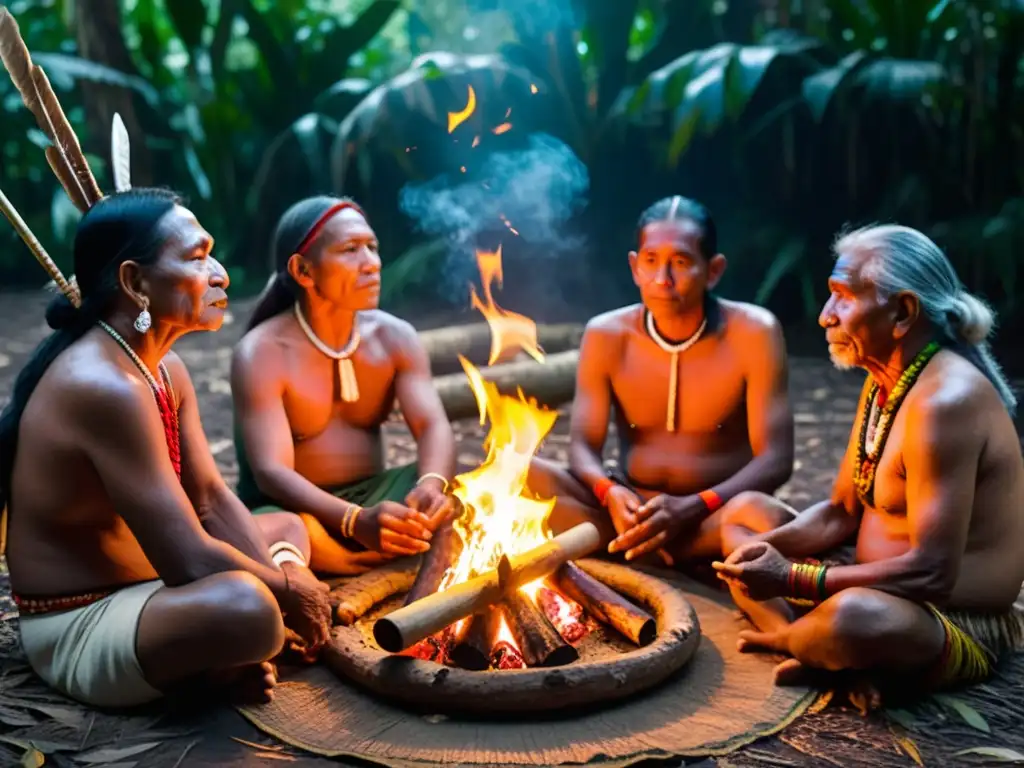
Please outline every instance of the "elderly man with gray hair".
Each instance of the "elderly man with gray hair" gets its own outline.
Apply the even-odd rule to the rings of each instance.
[[[757,630],[740,632],[740,650],[766,649],[791,656],[775,670],[779,684],[808,680],[807,670],[868,670],[890,679],[934,689],[986,679],[1000,655],[1024,647],[1024,461],[1012,417],[1016,399],[986,345],[994,323],[993,313],[981,300],[965,291],[946,255],[923,233],[898,225],[865,227],[841,236],[835,244],[836,260],[829,282],[830,295],[820,315],[833,363],[842,368],[862,367],[867,374],[855,422],[830,498],[798,514],[776,529],[751,537],[758,520],[778,518],[782,503],[762,494],[744,494],[730,503],[724,521],[725,560],[714,565]]]

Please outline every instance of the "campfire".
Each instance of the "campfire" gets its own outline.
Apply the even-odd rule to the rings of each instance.
[[[655,618],[573,564],[573,560],[594,553],[600,544],[597,528],[588,522],[554,537],[545,525],[556,500],[533,497],[526,484],[531,461],[557,420],[557,412],[542,407],[519,391],[517,398],[504,394],[465,358],[459,358],[479,406],[481,425],[491,421],[484,447],[488,455],[480,466],[454,478],[453,493],[463,505],[464,513],[438,535],[400,609],[376,619],[374,637],[383,650],[471,670],[503,670],[565,665],[579,660],[577,645],[601,623],[607,624],[637,645],[648,645],[656,636]],[[501,249],[493,252],[481,251],[476,254],[483,284],[483,300],[471,289],[472,305],[484,315],[493,334],[489,366],[523,350],[539,363],[545,362],[533,320],[500,308],[493,299],[492,284],[502,282]]]

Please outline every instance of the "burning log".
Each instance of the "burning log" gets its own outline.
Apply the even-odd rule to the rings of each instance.
[[[469,619],[462,635],[449,652],[449,657],[453,663],[464,669],[479,671],[488,669],[491,662],[492,649],[495,648],[502,618],[502,611],[492,606],[476,613]]]
[[[575,602],[571,602],[553,588],[543,587],[536,592],[537,604],[545,614],[565,641],[574,645],[591,631],[584,617],[582,607]]]
[[[525,594],[520,590],[514,590],[504,599],[504,608],[509,628],[516,641],[524,662],[528,667],[543,666],[559,666],[575,662],[579,657],[578,651],[564,640],[541,609]]]
[[[516,558],[509,563],[500,582],[498,572],[492,571],[476,578],[457,584],[443,592],[432,594],[378,619],[374,625],[374,636],[380,648],[393,653],[397,653],[483,608],[501,601],[506,594],[536,579],[546,576],[568,561],[583,557],[596,551],[600,545],[600,531],[591,523],[582,523]]]
[[[657,632],[656,622],[653,617],[624,598],[618,593],[588,574],[573,563],[567,561],[555,574],[555,582],[560,590],[568,597],[581,605],[585,611],[595,618],[613,627],[635,643],[642,646],[649,644],[655,639]]]
[[[430,549],[423,555],[423,559],[415,580],[404,601],[404,605],[408,605],[422,598],[437,592],[446,571],[457,559],[462,549],[462,541],[452,523],[448,522],[435,532]]]
[[[432,371],[435,376],[450,373],[462,373],[458,359],[460,355],[476,365],[486,365],[492,350],[492,329],[487,323],[471,324],[434,329],[420,332],[419,337],[429,356]],[[585,327],[578,324],[537,325],[537,342],[548,355],[578,348]]]
[[[519,389],[546,406],[554,408],[572,400],[575,389],[575,380],[579,354],[577,349],[548,356],[544,363],[529,361],[499,364],[479,371],[483,378],[496,384],[501,393],[514,396]],[[478,401],[465,374],[451,374],[434,378],[434,383],[449,419],[456,420],[475,417],[479,414]]]

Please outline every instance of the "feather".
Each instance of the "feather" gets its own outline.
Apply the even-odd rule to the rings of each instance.
[[[75,135],[44,72],[32,62],[30,53],[22,37],[17,23],[6,7],[0,7],[0,57],[25,105],[33,114],[40,128],[53,144],[67,172],[57,175],[71,199],[85,200],[91,205],[101,198],[102,194],[97,185]]]
[[[72,304],[77,307],[81,304],[80,295],[76,288],[69,284],[60,270],[2,190],[0,190],[0,208],[39,262]]]
[[[131,190],[130,142],[129,135],[120,115],[115,112],[113,119],[111,142],[111,158],[115,191],[120,192]]]

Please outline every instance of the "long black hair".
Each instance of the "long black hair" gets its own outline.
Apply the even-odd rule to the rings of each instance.
[[[167,190],[139,188],[103,198],[85,213],[78,225],[73,246],[74,270],[82,301],[78,309],[62,294],[57,295],[47,307],[46,322],[55,331],[41,342],[16,379],[11,400],[0,415],[0,508],[10,503],[12,474],[17,446],[21,417],[34,390],[49,367],[58,356],[86,333],[96,322],[109,314],[120,292],[119,266],[129,259],[141,265],[150,265],[158,259],[163,239],[157,223],[181,201],[178,196]]]
[[[654,222],[684,220],[691,220],[701,228],[700,246],[701,254],[706,260],[712,259],[718,252],[717,226],[711,213],[704,205],[692,199],[680,196],[670,196],[662,199],[653,204],[642,213],[637,226],[636,239],[639,243],[644,228],[649,224]]]
[[[315,196],[294,203],[282,216],[274,232],[271,250],[271,267],[273,274],[261,295],[246,328],[247,332],[269,319],[290,308],[300,295],[300,288],[288,271],[288,264],[292,255],[307,248],[314,241],[319,230],[333,214],[342,208],[352,208],[365,217],[365,213],[354,201],[347,197]]]

